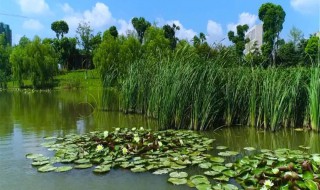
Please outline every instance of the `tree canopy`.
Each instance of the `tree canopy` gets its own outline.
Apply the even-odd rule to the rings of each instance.
[[[64,37],[64,34],[67,34],[69,32],[69,28],[68,24],[64,21],[62,20],[58,20],[60,21],[56,21],[51,24],[51,29],[56,33],[56,37],[59,39]]]
[[[235,44],[236,48],[237,55],[241,58],[243,55],[244,50],[245,48],[245,44],[249,42],[250,40],[247,38],[245,38],[245,32],[249,29],[248,25],[244,24],[246,25],[238,25],[237,28],[237,35],[234,34],[234,31],[230,31],[228,32],[228,36],[229,40]]]
[[[132,22],[132,24],[136,31],[138,35],[138,38],[141,44],[143,41],[144,35],[146,30],[151,26],[150,22],[146,21],[145,18],[141,17],[140,18],[134,17],[131,22]]]
[[[263,44],[261,48],[262,50],[262,54],[272,62],[275,63],[275,59],[277,46],[277,43],[279,39],[279,35],[283,28],[283,22],[284,24],[286,14],[283,9],[280,5],[276,5],[272,3],[265,3],[260,7],[259,12],[259,19],[264,22],[263,23]]]

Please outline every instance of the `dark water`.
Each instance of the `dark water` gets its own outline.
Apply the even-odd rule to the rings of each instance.
[[[138,174],[125,170],[120,169],[111,171],[107,174],[103,175],[96,175],[92,173],[90,169],[86,170],[74,170],[64,173],[39,173],[31,165],[31,161],[25,158],[26,153],[33,153],[52,154],[39,145],[44,142],[43,137],[48,136],[59,136],[71,133],[82,133],[99,130],[111,130],[117,127],[135,127],[156,128],[156,122],[147,119],[139,115],[126,115],[115,112],[103,112],[93,108],[98,105],[99,96],[93,92],[73,91],[65,91],[63,92],[0,92],[0,190],[40,190],[44,189],[49,190],[57,189],[76,190],[99,189],[161,190],[172,189],[187,189],[187,186],[173,186],[167,182],[167,175],[157,176],[147,172]],[[222,145],[228,146],[231,150],[242,151],[245,146],[253,146],[257,148],[267,148],[272,149],[286,147],[296,149],[300,145],[311,146],[310,152],[320,152],[319,135],[314,133],[304,132],[295,132],[291,130],[285,130],[275,133],[268,133],[258,132],[254,129],[242,127],[225,129],[214,132],[207,132],[204,134],[217,140],[213,146]]]

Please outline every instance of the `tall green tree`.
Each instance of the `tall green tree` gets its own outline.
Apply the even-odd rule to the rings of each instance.
[[[58,20],[60,21],[56,21],[51,24],[51,29],[56,33],[56,37],[59,39],[64,37],[64,34],[67,34],[69,32],[69,28],[68,24],[64,21],[62,20]]]
[[[110,34],[115,38],[119,37],[118,36],[118,32],[116,26],[111,26],[109,29]]]
[[[144,56],[148,57],[152,57],[157,59],[158,57],[159,56],[163,55],[167,55],[168,51],[169,49],[170,51],[170,43],[169,39],[165,38],[164,34],[164,30],[155,26],[152,26],[147,29],[147,30],[144,37],[144,43],[142,47],[144,51]]]
[[[289,37],[290,41],[292,41],[295,48],[297,51],[298,45],[298,44],[304,36],[303,37],[303,32],[299,29],[293,26],[291,30],[290,29]]]
[[[132,22],[132,24],[136,31],[138,35],[138,38],[141,44],[143,41],[144,35],[146,31],[151,25],[152,24],[144,19],[146,18],[140,17],[141,18],[134,17],[131,22]]]
[[[268,58],[271,63],[275,64],[275,60],[278,41],[279,39],[279,35],[283,28],[283,24],[285,20],[286,13],[280,5],[276,5],[272,3],[265,3],[260,7],[259,12],[259,19],[264,22],[263,23],[263,44],[261,48],[262,49],[262,53],[264,57]]]
[[[32,81],[33,88],[52,87],[54,82],[53,77],[56,73],[57,69],[57,56],[53,48],[50,44],[46,43],[42,43],[41,39],[36,36],[34,40],[24,46],[19,45],[14,48],[10,56],[10,62],[12,65],[12,70],[14,77],[18,82],[20,86],[23,86],[23,79],[28,79]]]
[[[320,37],[314,35],[310,37],[305,48],[305,52],[307,56],[312,64],[320,64],[318,61],[319,61],[320,53]]]
[[[9,80],[11,76],[11,64],[9,63],[9,59],[11,52],[11,48],[7,42],[6,44],[6,39],[4,34],[0,34],[0,88],[5,88],[7,87],[7,83]]]
[[[248,25],[244,24],[246,25],[238,25],[237,28],[237,35],[235,35],[234,31],[230,31],[228,32],[228,36],[229,40],[235,44],[237,55],[238,55],[240,59],[241,57],[242,59],[245,48],[245,44],[249,42],[250,40],[247,38],[245,38],[245,32],[249,29]]]
[[[81,49],[81,54],[84,56],[83,65],[85,64],[85,68],[89,68],[91,67],[92,57],[93,51],[98,47],[101,42],[101,33],[97,33],[96,35],[93,34],[93,30],[89,24],[90,23],[83,22],[81,23],[79,23],[76,33],[78,34],[77,40],[79,45]]]
[[[180,30],[180,27],[174,24],[171,26],[167,24],[163,26],[164,34],[167,39],[169,39],[170,43],[171,49],[175,49],[177,44],[178,39],[175,35],[177,30]]]

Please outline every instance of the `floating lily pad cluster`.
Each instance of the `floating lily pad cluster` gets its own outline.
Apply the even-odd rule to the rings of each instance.
[[[171,130],[151,132],[142,128],[124,129],[117,128],[115,131],[111,132],[106,131],[102,132],[92,132],[81,135],[72,134],[64,137],[49,137],[45,139],[50,140],[41,145],[46,147],[50,150],[55,152],[55,156],[51,158],[38,154],[27,154],[26,157],[33,160],[32,165],[38,167],[38,172],[47,172],[52,171],[61,172],[70,170],[74,168],[78,169],[82,169],[94,167],[93,172],[98,173],[104,173],[109,171],[113,168],[127,168],[134,172],[140,172],[151,171],[155,174],[163,174],[171,172],[172,170],[183,169],[189,165],[201,163],[206,157],[206,151],[212,148],[213,139],[209,139],[191,131],[175,131]]]
[[[96,173],[105,173],[114,168],[123,168],[131,170],[133,172],[144,172],[149,171],[156,175],[168,175],[168,182],[177,185],[186,185],[200,189],[206,190],[215,189],[219,190],[250,189],[308,189],[315,190],[319,188],[320,179],[318,175],[320,174],[320,154],[307,154],[308,147],[300,146],[301,150],[278,149],[274,151],[262,149],[258,150],[252,147],[244,147],[244,154],[250,152],[249,156],[244,156],[238,152],[228,150],[228,147],[222,146],[218,146],[214,149],[221,151],[216,155],[208,154],[208,150],[213,149],[213,139],[209,139],[191,131],[176,131],[172,130],[160,131],[151,131],[143,129],[120,129],[118,128],[114,131],[92,132],[81,135],[74,134],[56,138],[55,137],[45,138],[49,141],[42,144],[42,145],[55,152],[55,156],[50,158],[39,154],[27,154],[26,157],[33,160],[32,165],[38,167],[38,172],[64,172],[74,169],[82,169],[94,167],[92,171]],[[198,167],[202,174],[191,175],[181,170],[189,166]],[[235,162],[229,164],[229,158],[237,158]]]

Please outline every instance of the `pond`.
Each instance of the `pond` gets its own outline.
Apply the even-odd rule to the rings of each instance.
[[[82,170],[73,170],[63,173],[40,173],[30,164],[30,160],[26,159],[25,155],[30,152],[48,155],[53,154],[45,148],[39,145],[44,142],[43,137],[50,136],[63,136],[71,133],[82,134],[87,132],[96,131],[112,130],[117,127],[124,128],[140,127],[157,129],[156,121],[137,115],[126,115],[116,112],[103,112],[93,108],[97,105],[98,92],[74,91],[53,91],[51,92],[13,91],[11,92],[0,92],[0,166],[1,170],[0,175],[0,189],[6,189],[10,190],[19,189],[32,189],[36,190],[45,189],[69,189],[73,190],[90,189],[134,189],[132,190],[157,189],[161,190],[170,189],[187,189],[187,186],[175,186],[167,182],[168,175],[154,175],[148,172],[142,173],[133,173],[129,170],[119,169],[113,170],[106,174],[102,175],[96,175],[90,169]],[[310,152],[320,152],[319,135],[311,132],[299,132],[292,130],[283,130],[276,133],[269,133],[246,127],[235,127],[231,128],[223,128],[214,132],[201,132],[205,136],[216,139],[213,146],[227,146],[231,150],[242,152],[244,147],[252,146],[259,149],[270,149],[283,148],[298,149],[299,145],[310,146]]]

